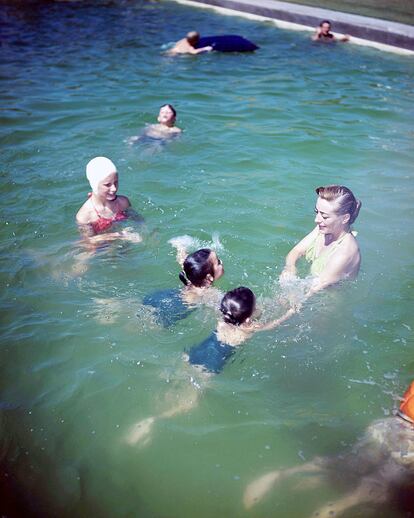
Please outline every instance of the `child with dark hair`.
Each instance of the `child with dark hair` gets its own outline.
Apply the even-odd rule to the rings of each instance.
[[[228,359],[233,355],[237,347],[249,338],[256,331],[273,329],[289,318],[297,310],[290,308],[281,318],[265,323],[257,322],[252,319],[255,310],[256,300],[254,293],[247,287],[239,287],[226,293],[221,302],[220,307],[222,318],[218,321],[216,331],[200,344],[191,348],[185,358],[190,364],[198,368],[204,377],[220,373]],[[175,396],[176,405],[157,416],[151,416],[133,425],[125,439],[128,444],[133,445],[138,443],[143,444],[148,442],[152,426],[156,420],[168,418],[187,412],[196,406],[201,393],[200,386],[191,375],[191,383],[186,386],[184,392]]]
[[[147,131],[147,136],[153,136],[156,138],[161,138],[175,135],[180,134],[182,130],[175,126],[176,119],[177,113],[174,107],[170,104],[165,104],[160,107],[159,113],[157,119],[158,124],[151,125]]]
[[[190,349],[188,353],[188,359],[189,363],[200,367],[204,372],[215,373],[219,373],[228,359],[235,351],[237,346],[241,345],[245,341],[255,332],[262,330],[269,330],[274,328],[281,324],[291,316],[295,311],[292,307],[281,317],[267,323],[261,323],[252,319],[256,305],[256,299],[254,294],[249,288],[243,287],[239,287],[226,293],[221,302],[220,309],[222,316],[217,325],[216,331],[200,344]]]
[[[207,248],[203,248],[187,255],[186,248],[183,243],[188,244],[185,239],[175,238],[170,243],[177,248],[177,260],[182,267],[179,278],[185,287],[181,290],[175,288],[157,291],[144,297],[143,303],[156,309],[158,318],[164,326],[168,327],[187,317],[196,304],[205,304],[217,307],[222,293],[211,285],[224,274],[224,269],[221,261],[214,250]]]
[[[195,300],[204,298],[207,289],[224,274],[224,270],[222,262],[214,250],[207,248],[203,248],[188,255],[183,262],[183,268],[178,277],[185,286],[185,297],[189,303]]]

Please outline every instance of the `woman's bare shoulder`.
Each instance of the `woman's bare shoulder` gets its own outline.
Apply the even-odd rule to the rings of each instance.
[[[349,233],[344,241],[345,247],[341,247],[344,254],[351,257],[355,256],[360,254],[359,246],[357,241],[355,237],[352,233]]]

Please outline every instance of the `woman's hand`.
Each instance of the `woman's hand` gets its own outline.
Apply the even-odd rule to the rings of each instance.
[[[279,277],[279,282],[282,286],[297,280],[296,272],[296,268],[295,267],[287,268],[285,267],[283,271],[281,273]]]

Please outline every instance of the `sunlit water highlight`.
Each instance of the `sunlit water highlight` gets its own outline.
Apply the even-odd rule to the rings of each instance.
[[[413,60],[347,45],[325,46],[311,44],[306,35],[274,29],[273,25],[226,17],[166,2],[120,1],[108,3],[38,3],[31,6],[0,6],[2,24],[0,86],[3,101],[0,122],[2,151],[1,284],[2,335],[0,358],[2,485],[31,498],[33,512],[43,516],[238,517],[305,517],[323,503],[342,494],[339,487],[324,484],[317,490],[299,492],[286,483],[250,512],[243,510],[242,495],[247,483],[268,470],[297,464],[316,455],[336,454],[353,442],[372,420],[388,414],[414,372],[412,299],[413,257]],[[167,329],[160,326],[150,308],[141,306],[144,296],[159,289],[180,287],[171,237],[187,234],[203,243],[220,242],[226,273],[217,286],[223,291],[244,283],[263,298],[280,295],[277,279],[289,248],[313,226],[314,187],[329,183],[344,183],[363,201],[356,227],[364,261],[358,281],[317,296],[281,329],[257,335],[237,351],[224,370],[205,386],[196,409],[155,423],[147,446],[130,446],[124,439],[133,423],[165,410],[188,380],[182,359],[183,351],[205,339],[215,327],[216,314],[203,307]],[[120,190],[146,220],[143,244],[117,243],[102,249],[86,262],[86,273],[75,275],[80,246],[73,217],[89,192],[84,173],[86,162],[95,155],[108,155],[120,170]],[[161,48],[194,27],[203,34],[240,33],[262,47],[254,54],[167,58]],[[127,143],[155,118],[159,106],[167,101],[176,107],[183,136],[162,146],[157,142]],[[400,517],[400,510],[385,505],[373,512],[362,508],[360,516]]]

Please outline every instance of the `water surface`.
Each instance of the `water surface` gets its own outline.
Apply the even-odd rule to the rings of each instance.
[[[285,484],[249,512],[242,508],[242,495],[247,483],[269,469],[296,465],[317,455],[335,454],[354,442],[372,420],[388,414],[413,374],[412,334],[413,222],[413,60],[353,45],[313,45],[304,34],[279,30],[270,25],[168,3],[137,1],[7,4],[0,5],[2,63],[0,67],[2,175],[1,251],[2,318],[0,402],[3,514],[17,516],[30,496],[32,513],[43,516],[238,517],[306,517],[329,499],[341,496],[341,488],[325,483],[319,489],[300,492],[293,485]],[[197,409],[156,423],[145,447],[126,445],[124,438],[133,424],[166,408],[189,381],[183,371],[182,352],[207,337],[215,327],[215,312],[199,309],[169,328],[160,327],[140,302],[155,290],[179,287],[178,268],[168,239],[186,233],[207,244],[218,231],[226,273],[217,285],[223,291],[244,283],[261,296],[276,297],[278,277],[289,249],[313,226],[314,188],[329,183],[344,183],[363,201],[356,227],[364,261],[358,281],[314,297],[297,317],[278,330],[259,334],[241,348],[221,373],[204,388]],[[73,274],[80,247],[74,216],[89,191],[84,173],[86,163],[94,156],[107,155],[119,166],[120,189],[147,221],[144,244],[115,243],[92,256],[84,275]],[[195,27],[203,34],[239,33],[257,43],[262,48],[254,54],[215,54],[174,59],[163,56],[162,47]],[[176,107],[183,136],[163,146],[149,142],[129,145],[127,140],[155,121],[159,106],[167,101]],[[389,505],[375,510],[359,509],[359,516],[398,517],[404,513]]]

